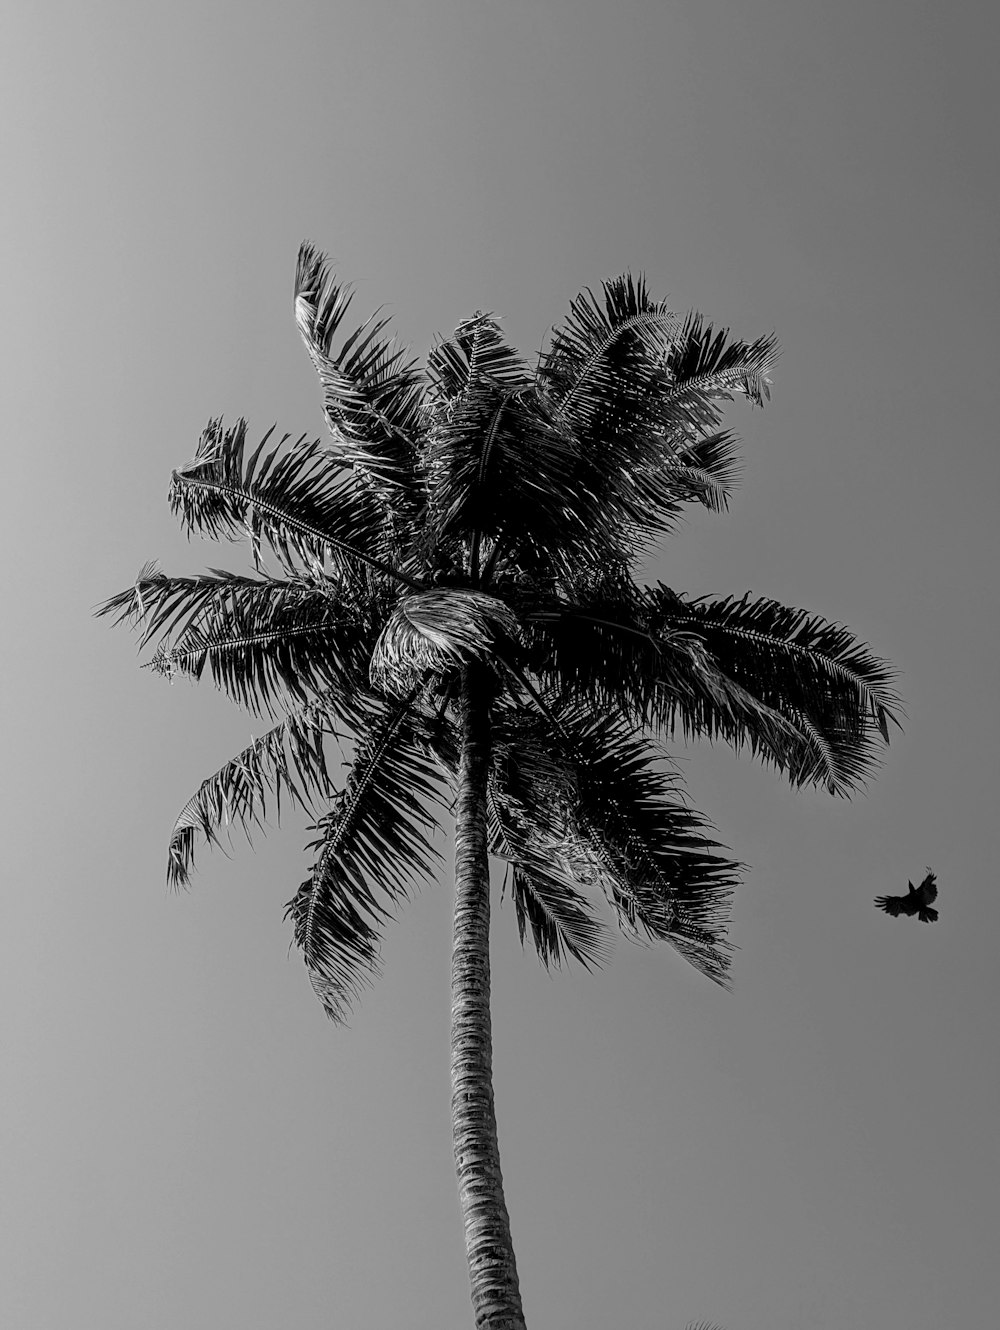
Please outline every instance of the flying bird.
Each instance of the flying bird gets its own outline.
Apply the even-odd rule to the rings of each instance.
[[[875,898],[874,904],[893,918],[903,914],[911,916],[916,915],[922,922],[932,922],[938,920],[938,911],[930,907],[938,895],[935,873],[928,868],[924,879],[916,889],[910,881],[908,894],[904,896],[884,896]]]

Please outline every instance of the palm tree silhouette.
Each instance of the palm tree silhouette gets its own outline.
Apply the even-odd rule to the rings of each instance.
[[[721,428],[723,404],[738,394],[762,406],[777,352],[772,336],[745,343],[651,299],[642,280],[625,275],[579,295],[532,369],[505,340],[494,317],[479,312],[431,350],[423,370],[389,338],[384,317],[345,330],[351,294],[311,245],[301,247],[294,286],[297,324],[321,379],[329,441],[266,437],[250,452],[246,423],[209,422],[193,461],[173,474],[169,500],[187,533],[249,542],[254,571],[171,578],[151,564],[97,611],[138,627],[158,673],[211,679],[239,703],[271,717],[271,729],[201,784],[178,818],[169,845],[168,880],[187,883],[198,841],[213,843],[234,822],[249,834],[289,799],[316,812],[313,867],[287,907],[316,994],[336,1021],[378,971],[381,929],[416,880],[435,871],[429,835],[442,809],[455,810],[452,1068],[454,1146],[477,1326],[524,1326],[500,1169],[491,1077],[489,855],[505,861],[518,928],[547,966],[571,957],[588,967],[605,958],[607,933],[592,904],[595,887],[630,937],[666,941],[712,981],[729,983],[728,907],[741,867],[724,856],[655,743],[679,733],[747,748],[797,785],[814,784],[846,796],[865,778],[899,708],[889,669],[841,626],[763,598],[691,599],[662,584],[639,586],[631,573],[692,502],[723,512],[736,475],[737,439]],[[348,777],[338,786],[327,763],[330,740],[351,753]]]

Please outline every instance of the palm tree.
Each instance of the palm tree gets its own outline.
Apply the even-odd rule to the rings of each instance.
[[[249,452],[246,423],[209,422],[193,461],[173,474],[169,500],[187,533],[249,542],[254,572],[169,578],[152,563],[97,611],[138,627],[158,673],[211,679],[240,703],[271,718],[271,729],[202,783],[179,816],[169,844],[168,881],[188,882],[197,841],[212,843],[235,822],[249,835],[284,798],[316,813],[313,867],[286,909],[315,990],[329,1015],[338,1022],[378,969],[381,930],[416,880],[435,871],[429,836],[442,809],[455,810],[455,868],[452,1034],[453,1134],[476,1326],[524,1327],[500,1168],[491,1077],[489,855],[505,862],[518,927],[545,965],[601,963],[608,936],[591,900],[596,887],[628,936],[665,941],[714,982],[728,984],[727,910],[741,867],[725,857],[655,744],[678,733],[745,747],[797,785],[814,784],[846,796],[864,780],[898,710],[889,670],[841,626],[766,599],[691,599],[662,584],[638,586],[632,571],[692,502],[723,512],[735,478],[737,440],[722,427],[722,404],[739,394],[762,406],[777,352],[772,336],[747,343],[654,301],[628,274],[579,295],[532,369],[506,342],[494,317],[479,312],[431,350],[423,370],[388,338],[384,317],[344,330],[351,294],[311,245],[301,247],[295,281],[296,321],[321,380],[330,441],[265,437]],[[328,767],[328,741],[347,746],[350,773],[339,788]]]

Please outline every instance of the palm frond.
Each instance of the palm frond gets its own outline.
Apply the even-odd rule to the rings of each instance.
[[[370,497],[352,484],[350,469],[317,441],[301,437],[287,450],[287,434],[269,449],[272,429],[248,458],[246,454],[247,423],[242,419],[227,430],[219,419],[210,421],[202,435],[194,460],[173,473],[169,497],[171,505],[187,532],[228,539],[249,538],[256,559],[261,539],[266,540],[287,570],[323,569],[329,559],[338,575],[358,580],[366,568],[402,584],[419,585],[384,558],[385,532],[381,512]]]
[[[717,510],[723,509],[735,478],[736,440],[720,428],[721,412],[715,403],[738,391],[763,402],[776,350],[772,338],[750,344],[730,341],[727,333],[714,334],[694,315],[683,319],[649,298],[643,282],[626,275],[604,286],[603,303],[588,290],[572,303],[570,317],[539,361],[538,380],[557,420],[569,427],[582,452],[569,502],[580,524],[605,545],[641,556],[653,539],[673,529],[683,504],[697,501]]]
[[[340,457],[353,468],[359,479],[371,486],[392,513],[413,515],[422,502],[415,472],[424,393],[423,380],[414,360],[390,338],[383,336],[390,320],[374,316],[343,339],[339,351],[333,349],[352,300],[351,288],[335,280],[327,258],[307,243],[300,247],[295,278],[295,309],[297,325],[323,386],[325,415]]]
[[[552,333],[549,347],[539,358],[539,379],[551,396],[561,416],[571,422],[575,431],[590,431],[603,414],[626,411],[648,395],[649,369],[661,360],[665,349],[683,328],[683,320],[664,303],[651,300],[642,275],[635,279],[628,272],[602,285],[603,301],[588,287],[571,302],[566,322]]]
[[[446,413],[435,417],[428,435],[427,463],[433,491],[433,518],[439,538],[469,537],[474,542],[502,540],[511,552],[527,540],[543,546],[561,528],[578,528],[578,538],[586,533],[572,506],[579,451],[572,436],[552,423],[531,387],[508,391],[478,382]],[[472,560],[473,576],[478,573],[478,564]]]
[[[659,497],[653,480],[664,465],[677,465],[675,439],[666,437],[652,408],[669,343],[683,323],[665,304],[651,300],[641,277],[636,281],[627,273],[603,286],[603,302],[588,289],[571,302],[570,315],[539,358],[538,383],[555,419],[571,433],[581,452],[566,505],[584,534],[581,549],[623,549],[638,555],[651,530],[669,530],[681,500],[669,490]]]
[[[330,1018],[341,1022],[361,988],[378,974],[380,933],[395,904],[410,893],[415,879],[431,875],[438,856],[426,836],[434,821],[428,805],[441,802],[436,769],[423,736],[414,693],[372,718],[343,790],[335,796],[333,809],[318,821],[315,866],[285,910],[293,922],[295,943],[301,949],[315,990]]]
[[[507,863],[521,945],[530,927],[535,950],[545,967],[560,966],[565,957],[573,957],[587,969],[603,964],[610,952],[605,929],[579,888],[588,884],[576,876],[573,862],[564,855],[568,832],[568,809],[574,796],[565,767],[542,743],[532,717],[526,719],[508,708],[500,712],[495,725],[487,806],[489,851]]]
[[[651,631],[655,634],[687,632],[702,642],[720,678],[729,679],[749,697],[788,720],[802,736],[780,756],[779,764],[794,784],[824,784],[834,793],[845,795],[864,781],[878,760],[877,735],[888,744],[890,723],[898,727],[902,706],[894,687],[894,672],[842,625],[765,598],[685,599],[661,584],[649,591]],[[664,696],[664,719],[684,706]]]
[[[170,680],[179,675],[199,680],[207,667],[215,684],[249,710],[274,714],[288,705],[333,689],[349,708],[359,693],[368,691],[368,665],[377,634],[373,612],[377,608],[339,600],[321,587],[263,579],[255,583],[243,583],[233,595],[210,604],[175,636],[165,637],[148,664]]]
[[[731,400],[733,392],[743,395],[760,407],[770,398],[770,377],[779,355],[776,337],[768,335],[750,342],[730,338],[729,329],[716,330],[698,313],[690,312],[682,330],[672,345],[666,361],[666,379],[661,408],[673,413],[683,411],[686,418],[697,428],[702,427],[701,405],[720,400]]]
[[[371,679],[374,686],[397,697],[412,688],[427,674],[447,674],[474,660],[487,656],[499,641],[509,641],[519,633],[517,620],[505,602],[481,592],[459,588],[439,588],[400,598],[383,629],[371,658]]]
[[[219,829],[239,825],[251,843],[253,828],[264,828],[269,799],[273,797],[275,821],[279,821],[283,795],[308,811],[334,793],[324,754],[324,736],[337,736],[323,699],[302,705],[206,779],[185,805],[174,824],[169,843],[167,877],[171,887],[189,884],[198,837],[209,845],[219,843]]]
[[[306,576],[292,578],[248,577],[216,569],[196,577],[170,577],[152,563],[145,565],[131,587],[98,606],[97,615],[113,615],[115,623],[128,622],[140,632],[140,650],[157,638],[161,639],[149,667],[171,679],[178,674],[199,680],[207,665],[217,685],[251,710],[272,712],[284,708],[289,698],[300,700],[329,688],[339,688],[346,698],[359,688],[367,689],[368,664],[376,636],[374,624],[378,605],[343,594],[336,584]]]
[[[510,874],[511,896],[514,906],[519,938],[523,946],[529,930],[536,953],[545,968],[560,968],[567,957],[572,957],[588,971],[605,964],[611,952],[606,929],[581,892],[571,868],[539,848],[533,855],[531,846],[521,842],[501,823],[502,829],[491,851],[508,862]]]
[[[711,738],[723,738],[739,747],[748,743],[754,752],[781,765],[786,761],[789,747],[802,739],[792,722],[758,701],[717,669],[697,634],[684,630],[667,631],[653,619],[647,598],[631,582],[609,580],[575,604],[555,598],[547,605],[540,603],[524,614],[529,667],[547,694],[620,714],[638,727],[673,730],[679,719],[685,731]]]
[[[527,540],[543,544],[559,524],[565,524],[566,492],[575,471],[578,450],[571,434],[554,422],[537,393],[534,377],[517,352],[506,343],[493,316],[481,314],[459,326],[454,338],[437,346],[429,359],[433,407],[428,418],[423,464],[429,481],[432,523],[438,539],[466,537],[471,541],[470,571],[474,580],[479,574],[480,542],[502,540],[509,554]]]
[[[518,352],[504,341],[500,325],[493,314],[477,311],[475,315],[461,322],[451,338],[441,340],[432,349],[427,358],[427,373],[432,386],[431,400],[436,406],[461,397],[473,383],[487,381],[506,391],[522,390],[533,382],[533,376],[527,364]]]
[[[147,561],[140,570],[131,586],[102,602],[94,611],[96,617],[111,616],[116,626],[122,623],[141,631],[140,650],[158,635],[167,636],[181,633],[222,601],[238,597],[245,591],[252,595],[261,584],[260,579],[211,568],[207,576],[179,577],[166,575],[156,561]]]
[[[842,627],[768,601],[690,602],[662,585],[642,590],[611,581],[598,593],[577,604],[556,599],[524,613],[530,669],[553,695],[619,710],[635,724],[686,737],[725,741],[738,750],[745,748],[786,775],[793,784],[824,784],[835,793],[845,794],[865,778],[877,758],[876,735],[888,742],[888,723],[896,723],[900,704],[892,688],[892,672]]]
[[[643,488],[655,510],[664,516],[668,526],[683,503],[698,502],[715,513],[727,511],[729,498],[740,476],[739,439],[730,431],[717,431],[689,442],[662,437],[663,454],[646,463],[642,480]]]
[[[543,706],[532,721],[536,741],[544,743],[573,793],[565,805],[566,828],[557,853],[577,884],[597,883],[606,894],[628,936],[669,941],[696,969],[726,987],[730,947],[725,938],[732,892],[739,880],[739,865],[716,854],[721,847],[706,833],[711,830],[703,818],[687,805],[678,775],[664,768],[637,734],[612,715],[595,713],[592,707]]]
[[[727,939],[731,897],[740,880],[740,865],[715,853],[721,848],[708,834],[709,824],[688,805],[678,776],[659,767],[649,748],[616,722],[579,716],[571,729],[578,775],[578,798],[574,812],[580,840],[610,883],[612,900],[624,925],[650,937],[667,941],[704,975],[727,988],[731,949]]]

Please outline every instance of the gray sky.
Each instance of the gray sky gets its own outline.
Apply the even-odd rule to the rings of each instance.
[[[184,543],[164,502],[170,470],[189,458],[208,415],[246,413],[254,430],[320,431],[320,396],[291,315],[296,245],[310,237],[359,285],[359,314],[384,302],[417,351],[475,309],[494,309],[529,353],[582,285],[643,268],[654,293],[752,337],[776,329],[784,349],[768,411],[734,410],[748,465],[730,517],[695,516],[649,572],[690,593],[755,591],[845,622],[898,666],[910,718],[869,795],[849,804],[799,792],[727,750],[682,753],[692,797],[750,871],[735,907],[735,996],[718,991],[672,953],[620,944],[605,972],[547,975],[519,948],[510,907],[495,916],[495,1063],[502,1154],[528,1324],[536,1330],[673,1330],[702,1317],[734,1330],[925,1330],[989,1324],[997,1304],[997,522],[996,24],[986,6],[886,0],[643,3],[330,0],[281,4],[10,1],[0,60],[4,162],[3,414],[8,472],[4,541],[3,874],[0,981],[5,1047],[0,1319],[14,1330],[457,1329],[471,1323],[448,1122],[449,881],[426,886],[387,935],[384,976],[344,1031],[324,1020],[281,916],[308,863],[296,820],[251,851],[203,856],[195,890],[176,899],[163,886],[165,838],[182,802],[256,727],[212,688],[171,687],[135,666],[131,640],[87,616],[154,555],[171,571],[244,566],[242,549]],[[939,872],[941,923],[932,928],[875,913],[873,895],[900,890],[929,863]]]

